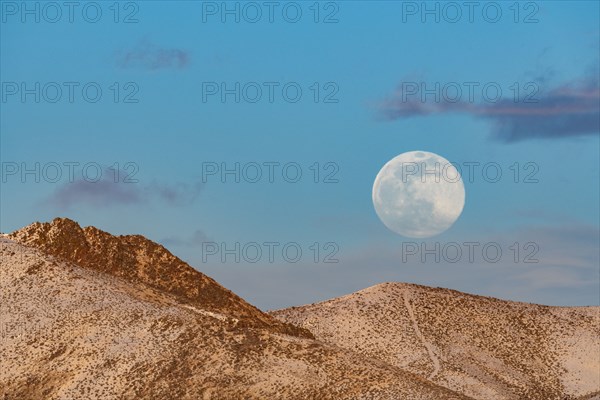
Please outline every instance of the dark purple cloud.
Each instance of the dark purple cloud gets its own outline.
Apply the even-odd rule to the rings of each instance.
[[[117,65],[121,68],[141,68],[151,70],[165,69],[170,68],[181,69],[187,67],[190,61],[189,52],[178,48],[163,48],[146,40],[142,40],[129,50],[119,53],[117,57]]]
[[[455,102],[447,101],[442,98],[440,102],[430,101],[428,96],[423,102],[420,95],[408,95],[400,89],[390,98],[383,102],[380,108],[381,113],[386,120],[393,120],[421,116],[450,113],[462,113],[485,119],[491,123],[493,137],[504,142],[512,142],[535,138],[545,139],[580,136],[597,134],[600,130],[600,93],[598,78],[594,76],[549,90],[545,93],[539,93],[533,98],[516,102],[512,99],[501,99],[494,103],[468,102],[461,99]]]
[[[65,183],[58,187],[45,202],[65,211],[76,205],[84,205],[98,207],[107,207],[115,205],[123,205],[142,204],[152,200],[157,200],[171,206],[188,205],[194,202],[199,195],[203,187],[202,183],[187,184],[181,183],[167,184],[156,182],[146,185],[138,183],[114,182],[114,171],[106,169],[100,180],[95,182],[81,178],[72,182]],[[128,176],[123,173],[119,176]]]
[[[82,203],[96,207],[103,207],[114,204],[136,204],[142,202],[144,198],[135,184],[123,183],[115,183],[110,179],[101,180],[97,182],[90,182],[82,179],[69,183],[64,184],[55,191],[48,200],[49,203],[61,209],[68,209],[77,204]]]

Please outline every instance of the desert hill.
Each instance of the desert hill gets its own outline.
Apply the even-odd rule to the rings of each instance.
[[[115,236],[91,226],[82,228],[74,221],[64,218],[57,218],[49,223],[34,223],[10,234],[9,238],[22,244],[36,248],[47,254],[75,264],[133,282],[143,283],[159,290],[176,296],[181,302],[192,305],[199,305],[208,310],[229,315],[254,326],[269,327],[280,332],[298,336],[312,337],[309,332],[281,322],[262,312],[219,284],[209,277],[199,272],[172,254],[161,245],[153,242],[140,235]]]
[[[486,400],[504,399],[511,400],[590,399],[600,395],[600,307],[553,307],[513,302],[466,294],[452,290],[397,283],[385,283],[368,288],[349,295],[315,304],[276,311],[271,313],[282,320],[308,329],[320,340],[361,353],[415,373],[438,384],[477,399]]]
[[[81,228],[72,221],[60,219],[48,224],[34,224],[0,239],[0,398],[8,400],[63,399],[233,399],[307,399],[440,400],[469,398],[388,363],[334,345],[311,339],[308,331],[278,321],[260,311],[170,254],[166,249],[139,236],[112,236],[93,228]]]

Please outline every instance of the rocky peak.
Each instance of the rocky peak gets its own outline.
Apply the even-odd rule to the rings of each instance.
[[[171,253],[161,245],[151,241],[140,235],[115,236],[91,226],[83,228],[76,222],[66,218],[57,218],[48,223],[36,222],[10,234],[10,238],[25,245],[37,248],[45,253],[76,264],[82,267],[92,269],[134,282],[145,284],[175,296],[184,302],[237,318],[244,325],[271,328],[279,332],[298,336],[313,337],[308,331],[277,320],[254,307],[207,276],[199,272]]]

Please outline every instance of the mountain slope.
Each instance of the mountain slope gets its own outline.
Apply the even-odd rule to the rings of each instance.
[[[140,282],[178,297],[182,302],[201,306],[212,311],[226,314],[241,320],[241,322],[264,327],[268,326],[277,331],[297,336],[312,337],[310,332],[279,321],[262,312],[216,282],[212,279],[196,270],[172,254],[162,246],[139,235],[115,236],[90,226],[82,228],[74,221],[64,218],[56,218],[50,223],[34,223],[10,234],[9,238],[23,244],[37,248],[46,253],[81,266],[122,278],[132,282]]]
[[[435,289],[411,284],[387,283],[368,288],[352,294],[320,303],[276,311],[271,314],[285,321],[310,329],[318,339],[374,357],[417,374],[434,382],[477,399],[488,400],[501,399],[530,400],[573,399],[600,392],[600,307],[562,308],[512,302],[466,294],[446,289]]]
[[[41,249],[23,245],[3,236],[0,243],[0,398],[9,399],[246,399],[333,399],[423,400],[470,399],[401,369],[341,348],[304,337],[287,334],[278,329],[289,325],[273,324],[236,296],[226,301],[211,301],[198,292],[185,293],[195,282],[184,282],[180,269],[168,270],[163,263],[169,256],[153,257],[143,239],[119,238],[108,247],[94,243],[97,233],[70,237],[72,226],[63,227],[59,220],[52,228],[42,224],[41,235],[29,227],[27,235],[20,231],[10,236],[34,244]],[[126,260],[117,268],[112,251],[121,252]],[[181,291],[168,284],[170,272],[182,285]],[[150,279],[150,271],[162,270],[164,277]],[[214,295],[225,296],[231,292],[214,289]],[[102,261],[99,248],[106,252],[106,266]],[[78,260],[81,265],[64,259]],[[139,249],[133,240],[141,242]]]

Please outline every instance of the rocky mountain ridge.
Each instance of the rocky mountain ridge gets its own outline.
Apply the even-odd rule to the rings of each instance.
[[[169,252],[166,248],[139,235],[114,236],[93,227],[81,228],[76,222],[60,217],[49,223],[35,223],[0,238],[0,396],[4,399],[182,399],[465,400],[598,400],[600,393],[600,307],[548,307],[466,294],[453,290],[398,283],[385,283],[325,302],[264,313]]]

